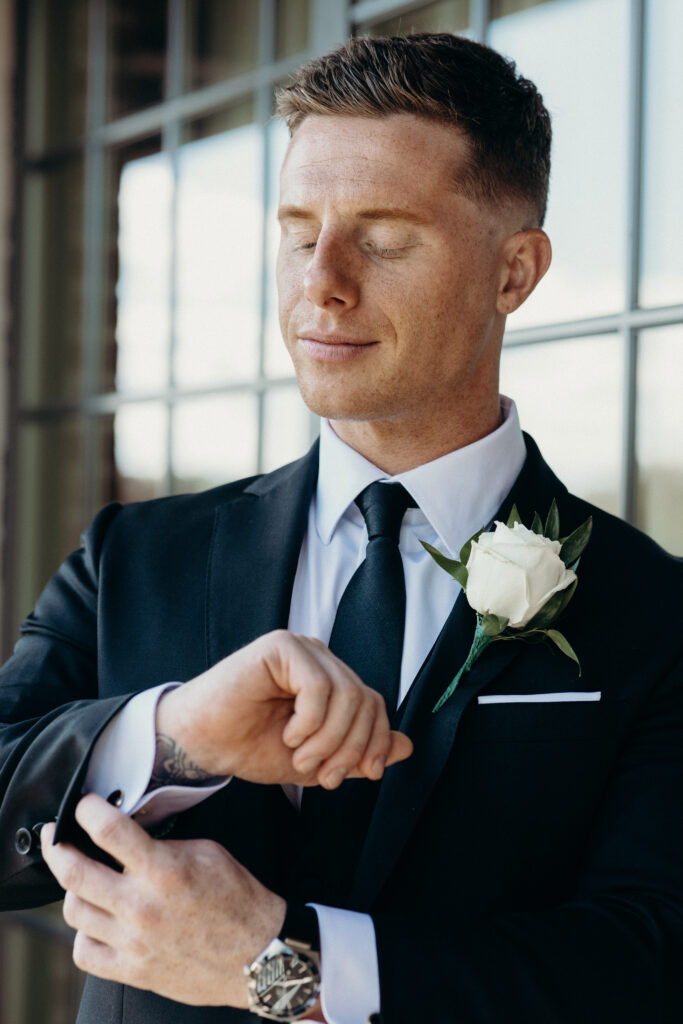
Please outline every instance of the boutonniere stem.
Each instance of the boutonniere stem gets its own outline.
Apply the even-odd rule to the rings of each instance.
[[[531,643],[549,640],[576,663],[581,674],[579,659],[566,637],[553,626],[572,598],[578,582],[576,573],[581,555],[591,536],[592,518],[587,520],[567,537],[561,539],[557,504],[554,499],[544,522],[536,512],[530,528],[523,525],[515,505],[506,524],[497,521],[493,531],[480,530],[462,547],[458,559],[450,559],[425,541],[421,543],[439,565],[462,586],[469,604],[477,612],[477,622],[469,655],[433,709],[437,713],[454,692],[465,672],[469,671],[491,642],[501,640],[520,639]]]

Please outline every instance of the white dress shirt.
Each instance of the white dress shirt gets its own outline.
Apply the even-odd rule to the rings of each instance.
[[[526,451],[514,402],[501,397],[502,423],[494,432],[474,443],[391,478],[343,442],[325,421],[321,427],[319,475],[293,587],[289,620],[290,630],[328,642],[341,595],[365,553],[368,536],[354,497],[374,480],[401,482],[420,507],[406,511],[399,541],[406,583],[406,617],[399,700],[403,699],[440,632],[461,587],[433,561],[419,542],[424,539],[455,559],[466,540],[481,527],[489,523],[509,491],[524,462]],[[198,803],[226,783],[202,787],[166,786],[147,794],[155,747],[154,718],[157,701],[170,683],[145,692],[133,698],[109,724],[93,749],[84,789],[106,796],[118,789],[123,793],[122,810],[149,826]],[[321,942],[323,1010],[329,1024],[364,1024],[370,1014],[379,1011],[379,983],[374,928],[370,916],[313,904],[319,916]],[[289,799],[298,806],[301,792],[297,786],[285,786]]]

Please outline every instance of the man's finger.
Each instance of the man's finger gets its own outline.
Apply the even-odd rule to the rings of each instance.
[[[362,738],[362,747],[364,751],[376,710],[374,699],[370,697],[364,687],[355,686],[351,681],[344,678],[333,685],[325,719],[320,728],[301,745],[293,757],[294,766],[305,774],[315,769],[316,764],[331,758],[339,751],[351,731],[354,724],[358,721],[358,731],[365,734]],[[348,762],[348,751],[341,754],[340,763]],[[347,768],[353,767],[351,763],[346,763]],[[353,765],[360,758],[356,756]]]
[[[112,940],[118,929],[118,922],[112,914],[88,902],[75,894],[72,890],[67,890],[63,905],[63,916],[66,923],[74,930],[82,932],[89,937],[98,941],[112,945]]]
[[[73,961],[80,970],[106,980],[125,982],[129,980],[122,973],[119,953],[106,944],[91,938],[82,932],[77,932],[74,942],[73,951]]]
[[[387,738],[386,746],[388,749],[388,723],[383,705],[373,697],[362,702],[345,735],[340,738],[333,733],[326,735],[327,726],[320,733],[320,739],[326,738],[325,748],[331,753],[325,755],[325,759],[318,770],[318,781],[327,788],[336,788],[348,774],[360,764],[364,757],[376,723],[380,732],[384,731]],[[318,735],[308,743],[318,744]],[[303,747],[301,753],[307,756]]]
[[[52,845],[51,841],[54,831],[52,826],[46,826],[41,834],[41,843],[44,860],[52,873],[63,889],[74,893],[82,899],[108,912],[114,912],[121,878],[120,874],[112,869],[93,860],[71,845],[63,843]]]
[[[391,745],[386,764],[388,766],[400,761],[406,759],[412,755],[415,746],[407,735],[399,731],[393,731],[390,733]]]
[[[125,868],[134,869],[143,867],[149,858],[154,842],[141,827],[131,818],[119,811],[98,795],[91,793],[82,798],[76,807],[75,816],[78,823],[98,847],[109,854]]]

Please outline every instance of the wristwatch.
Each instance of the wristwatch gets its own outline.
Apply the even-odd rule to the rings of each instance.
[[[286,1023],[303,1017],[316,1003],[320,992],[321,980],[317,915],[313,909],[294,903],[288,903],[286,916],[281,932],[244,971],[247,978],[249,1008],[252,1013],[270,1020]]]

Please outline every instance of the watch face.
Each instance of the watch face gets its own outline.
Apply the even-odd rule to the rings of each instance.
[[[260,1009],[273,1018],[285,1020],[293,1018],[313,1006],[316,1001],[319,990],[319,971],[314,961],[304,954],[295,952],[278,954],[263,960],[260,972],[252,976],[253,991]]]

